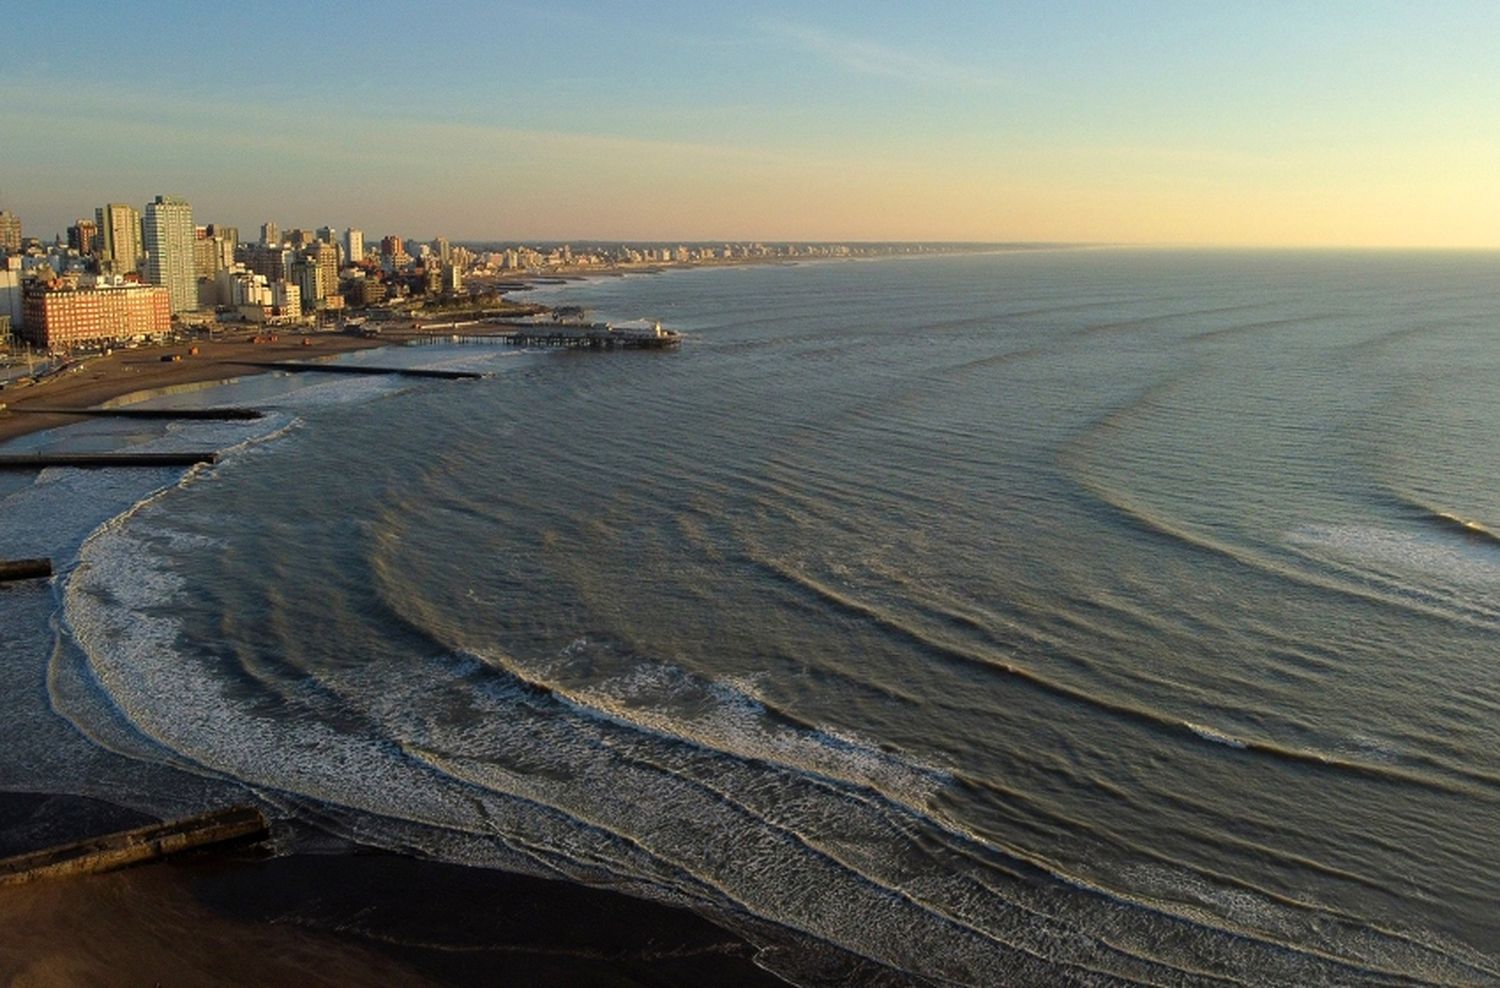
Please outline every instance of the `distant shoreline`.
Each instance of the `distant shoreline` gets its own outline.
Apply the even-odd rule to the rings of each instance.
[[[172,344],[147,344],[81,360],[34,384],[0,391],[0,448],[17,438],[81,421],[78,416],[46,414],[35,410],[51,407],[97,408],[139,395],[141,400],[169,393],[185,385],[213,386],[275,369],[247,364],[242,361],[313,360],[333,358],[342,354],[400,344],[414,337],[443,332],[443,324],[479,317],[459,309],[423,308],[392,318],[391,323],[418,323],[417,328],[380,324],[380,336],[367,337],[290,327],[284,330],[250,325],[223,329],[235,340],[193,340]],[[934,252],[897,252],[850,256],[739,257],[708,260],[643,262],[639,264],[563,265],[536,270],[470,276],[470,284],[495,286],[503,295],[593,279],[748,266],[792,266],[808,262],[950,256],[1006,249],[1006,245],[958,247]],[[245,338],[258,334],[279,333],[283,338],[274,343],[248,343]],[[1029,247],[1011,246],[1019,250],[1042,249],[1041,245]],[[180,362],[162,359],[177,354]]]

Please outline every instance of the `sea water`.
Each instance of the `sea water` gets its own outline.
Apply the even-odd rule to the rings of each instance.
[[[855,969],[855,980],[955,984],[1473,984],[1500,980],[1500,678],[1495,661],[1500,612],[1500,261],[1492,254],[1078,250],[708,269],[576,283],[535,293],[613,319],[658,318],[687,337],[678,352],[529,352],[498,345],[397,348],[353,359],[484,370],[478,382],[261,377],[163,403],[258,405],[266,420],[166,427],[96,422],[27,439],[38,447],[224,448],[221,464],[192,471],[46,471],[0,490],[7,554],[59,558],[60,578],[0,594],[8,789],[89,793],[160,814],[247,798],[345,838],[449,860],[583,881],[696,908],[767,946],[763,963],[804,984]]]

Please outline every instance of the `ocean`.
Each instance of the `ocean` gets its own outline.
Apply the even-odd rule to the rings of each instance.
[[[221,448],[221,464],[191,471],[49,471],[0,477],[5,556],[52,555],[60,578],[0,592],[3,790],[86,794],[155,814],[181,813],[247,799],[338,838],[446,861],[579,881],[692,908],[764,946],[761,963],[791,981],[949,985],[1500,984],[1500,390],[1500,260],[1492,253],[1079,249],[702,269],[547,286],[528,297],[589,307],[599,319],[657,318],[686,335],[678,351],[562,352],[452,343],[364,352],[349,359],[484,371],[477,382],[264,375],[158,404],[253,404],[271,413],[256,423],[93,422],[23,439],[25,448]]]

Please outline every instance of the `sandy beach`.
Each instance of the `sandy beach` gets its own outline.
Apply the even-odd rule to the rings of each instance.
[[[7,407],[0,415],[0,443],[30,433],[79,421],[77,416],[48,414],[40,410],[50,408],[91,408],[140,393],[144,396],[181,386],[222,381],[266,372],[269,368],[243,363],[247,361],[305,360],[331,357],[343,353],[387,345],[388,340],[331,334],[303,335],[287,334],[275,343],[252,344],[238,334],[235,341],[197,341],[193,343],[118,350],[108,356],[89,358],[29,386],[12,386],[0,392],[0,403]],[[180,361],[162,361],[163,356],[180,355]],[[198,354],[190,355],[190,347],[198,347]]]
[[[691,985],[770,986],[783,983],[752,964],[753,946],[691,913],[597,889],[480,869],[432,863],[368,849],[340,854],[271,856],[262,848],[212,851],[98,875],[48,880],[4,889],[0,897],[0,983],[21,988],[130,984],[474,986],[500,984],[579,986]],[[46,833],[49,840],[140,823],[148,818],[100,802],[72,797],[8,794],[0,797],[7,853]]]

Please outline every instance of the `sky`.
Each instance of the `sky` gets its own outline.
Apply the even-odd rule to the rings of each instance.
[[[144,203],[157,193],[188,197],[198,221],[238,225],[247,240],[261,222],[460,240],[834,240],[1025,241],[1224,245],[1500,247],[1500,2],[1124,0],[1020,2],[568,2],[163,2],[30,4],[0,0],[0,207],[19,215],[28,235],[50,237],[106,201]]]

